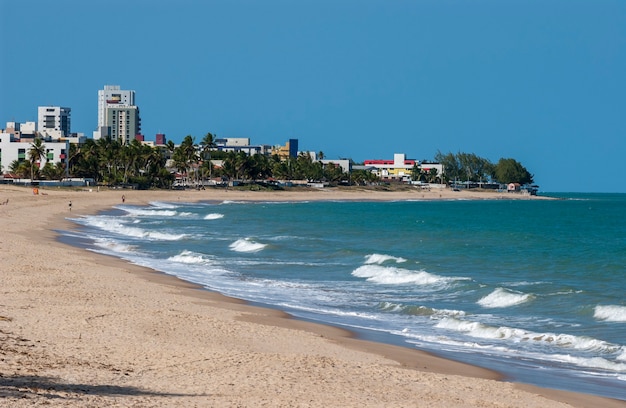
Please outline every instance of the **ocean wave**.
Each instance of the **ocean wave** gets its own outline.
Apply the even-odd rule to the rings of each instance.
[[[626,322],[626,306],[614,305],[599,305],[595,307],[594,314],[594,319],[610,322]]]
[[[621,373],[626,372],[626,364],[609,360],[602,357],[594,357],[590,358],[586,357],[574,356],[568,354],[566,355],[561,355],[551,356],[551,359],[561,362],[572,364],[582,367],[588,368],[599,369]]]
[[[132,207],[121,206],[116,208],[120,209],[126,212],[130,216],[145,216],[152,217],[150,216],[167,217],[172,217],[177,215],[177,211],[169,209],[155,209]]]
[[[428,316],[434,318],[439,318],[447,316],[466,316],[465,312],[460,310],[444,309],[431,308],[426,306],[405,305],[388,302],[383,302],[379,304],[379,308],[384,311],[391,312],[396,312],[409,315],[420,316]]]
[[[394,261],[397,263],[401,263],[406,262],[406,259],[400,257],[396,257],[388,255],[380,254],[371,254],[366,256],[365,264],[382,264],[387,261]]]
[[[224,217],[224,214],[218,213],[211,213],[204,216],[205,221],[206,220],[213,220],[220,219]]]
[[[477,301],[478,304],[486,308],[504,308],[521,304],[530,300],[534,297],[530,294],[518,293],[512,292],[502,288],[496,288],[493,292]]]
[[[449,281],[451,279],[422,271],[415,271],[401,268],[380,266],[382,265],[371,264],[359,267],[352,272],[352,276],[363,278],[370,282],[381,284],[407,284],[430,285],[442,283]]]
[[[544,281],[522,281],[516,282],[518,281],[513,281],[511,282],[503,282],[502,285],[510,287],[527,286],[545,285],[547,283]]]
[[[268,245],[256,242],[249,238],[243,238],[245,239],[240,239],[230,244],[229,248],[236,252],[257,252],[262,250]]]
[[[563,348],[604,353],[616,353],[622,351],[622,346],[614,344],[601,340],[584,336],[578,336],[567,334],[545,333],[539,333],[503,326],[497,327],[484,324],[479,322],[462,320],[452,317],[447,317],[437,323],[435,327],[464,333],[472,337],[499,340],[512,340],[516,342],[525,342],[550,345]]]
[[[94,242],[95,245],[101,248],[115,252],[122,253],[130,253],[135,252],[136,248],[135,246],[120,243],[112,240],[106,239],[96,239]]]
[[[151,206],[159,208],[174,209],[178,208],[178,206],[171,203],[162,202],[156,201],[154,201],[149,203]]]
[[[140,228],[128,226],[111,217],[91,217],[86,220],[87,225],[106,231],[114,233],[118,235],[151,240],[156,240],[175,241],[183,239],[187,234],[173,234],[157,231],[147,231]]]
[[[187,264],[203,264],[209,261],[201,254],[196,253],[186,250],[184,250],[179,254],[168,258],[169,261]]]

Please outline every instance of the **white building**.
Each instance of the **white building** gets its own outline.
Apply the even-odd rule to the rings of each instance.
[[[352,168],[351,161],[348,159],[323,159],[319,160],[323,165],[332,164],[337,165],[341,167],[343,173],[350,173]]]
[[[11,165],[16,159],[19,162],[30,160],[29,151],[34,140],[30,138],[18,139],[13,133],[2,132],[0,135],[0,173],[4,173],[8,172]],[[37,162],[39,169],[43,168],[49,161],[53,165],[59,162],[66,163],[67,158],[69,151],[70,142],[68,140],[58,141],[47,141],[43,143],[45,147],[46,153],[42,160]]]
[[[27,122],[23,123],[15,122],[7,122],[4,132],[14,135],[15,139],[20,139],[23,135],[27,137],[34,137],[36,133],[36,122]]]
[[[261,154],[266,155],[271,151],[271,146],[267,145],[250,145],[250,138],[221,138],[215,140],[216,149],[220,151],[229,152],[244,152],[249,155]]]
[[[52,106],[38,106],[38,132],[44,137],[48,136],[55,139],[59,139],[70,135],[70,115],[71,109],[66,107]]]
[[[98,91],[98,123],[97,128],[93,133],[93,139],[98,139],[105,136],[113,136],[112,131],[109,127],[112,121],[107,115],[111,112],[120,113],[117,110],[109,111],[110,108],[135,107],[135,90],[121,90],[119,85],[105,85],[103,89]],[[137,107],[136,111],[137,115],[136,121],[139,125],[139,111]],[[116,129],[116,134],[119,134],[119,129]],[[119,125],[117,118],[116,125]],[[133,133],[132,137],[136,136]]]

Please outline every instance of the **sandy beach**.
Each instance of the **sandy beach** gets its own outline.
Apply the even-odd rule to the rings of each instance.
[[[95,213],[121,203],[141,205],[154,201],[242,200],[384,200],[455,199],[540,199],[502,193],[409,190],[405,191],[327,190],[263,192],[215,189],[184,191],[80,190],[40,189],[37,196],[29,188],[0,185],[0,211],[0,406],[21,407],[42,406],[201,407],[624,407],[626,402],[506,382],[491,371],[439,358],[417,350],[357,340],[344,330],[295,320],[280,311],[250,306],[244,302],[215,294],[170,276],[58,242],[54,231],[74,228],[65,218]]]

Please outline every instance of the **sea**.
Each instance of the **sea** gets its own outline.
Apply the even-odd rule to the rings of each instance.
[[[61,240],[91,251],[114,256],[200,285],[208,290],[287,312],[296,318],[346,328],[364,339],[422,350],[444,357],[502,372],[506,380],[626,400],[626,194],[545,194],[555,200],[503,200],[263,202],[212,201],[204,202],[153,202],[146,206],[123,204],[95,215],[70,218],[76,225],[74,230],[61,231]]]

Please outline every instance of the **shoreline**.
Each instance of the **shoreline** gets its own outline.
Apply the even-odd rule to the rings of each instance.
[[[5,237],[0,240],[3,256],[1,278],[7,283],[0,306],[0,338],[6,367],[0,367],[0,395],[23,407],[35,403],[130,405],[165,406],[180,402],[202,406],[260,405],[352,406],[411,405],[423,400],[434,406],[466,406],[478,401],[485,406],[515,405],[522,406],[625,406],[625,401],[504,382],[492,371],[437,357],[419,350],[356,339],[348,330],[292,318],[280,310],[257,306],[210,291],[164,273],[58,242],[54,230],[74,228],[64,217],[95,213],[121,203],[121,193],[126,194],[126,204],[143,205],[153,201],[208,201],[212,200],[279,201],[326,199],[364,199],[363,194],[307,192],[281,192],[217,191],[221,196],[203,191],[81,191],[43,190],[44,196],[33,196],[29,188],[0,187],[0,202],[8,196],[10,203],[0,208]],[[416,199],[407,192],[366,192],[379,200]],[[66,206],[70,199],[73,203],[71,213]],[[206,373],[219,373],[218,380]],[[21,248],[30,242],[31,250]],[[41,251],[46,259],[35,257]]]

